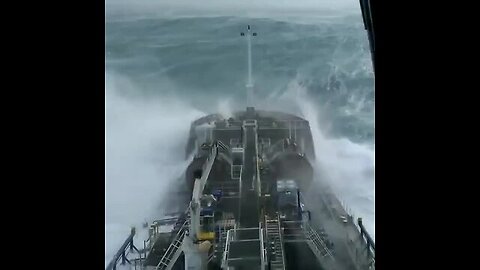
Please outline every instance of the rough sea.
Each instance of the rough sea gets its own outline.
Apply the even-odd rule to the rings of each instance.
[[[316,154],[315,169],[323,174],[356,216],[362,217],[370,233],[375,236],[375,179],[374,78],[367,38],[359,9],[347,12],[286,12],[276,13],[260,12],[219,14],[187,12],[157,12],[153,10],[130,12],[126,8],[110,10],[107,1],[106,28],[106,181],[105,222],[106,242],[105,259],[107,263],[129,233],[131,226],[141,227],[141,223],[160,217],[166,211],[159,202],[168,191],[167,186],[177,183],[188,163],[184,158],[184,150],[191,121],[208,113],[219,112],[227,115],[233,111],[245,109],[247,70],[247,55],[246,38],[239,35],[249,23],[258,35],[252,39],[253,78],[255,85],[255,106],[260,109],[292,112],[309,119],[314,137]]]

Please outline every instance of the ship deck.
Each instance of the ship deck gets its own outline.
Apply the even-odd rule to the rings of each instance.
[[[342,269],[354,270],[363,269],[362,265],[368,265],[367,247],[365,242],[362,238],[358,227],[355,223],[355,218],[345,210],[340,201],[330,190],[330,189],[318,181],[312,182],[312,189],[316,192],[309,195],[306,203],[309,205],[316,205],[321,206],[315,209],[311,208],[312,214],[312,223],[323,228],[334,245],[334,256],[338,265]]]
[[[308,122],[300,118],[274,118],[276,114],[260,113],[251,108],[247,108],[247,113],[238,115],[236,120],[220,120],[207,127],[197,128],[193,125],[186,156],[195,156],[186,173],[186,185],[179,185],[162,203],[171,210],[184,213],[190,202],[194,181],[206,181],[196,182],[196,197],[200,198],[198,194],[223,194],[215,205],[214,232],[213,247],[209,258],[208,269],[236,267],[285,270],[297,269],[360,270],[371,269],[369,263],[374,257],[355,223],[354,217],[348,213],[327,183],[319,179],[315,179],[310,161],[315,159],[312,138]],[[145,266],[154,267],[163,263],[162,269],[183,269],[185,262],[183,251],[177,246],[183,239],[174,242],[175,237],[182,237],[192,223],[183,222],[193,216],[191,208],[189,218],[185,216],[175,224],[176,229],[171,235],[156,239],[145,262]],[[277,184],[285,181],[295,183],[295,190],[289,190],[287,194],[297,194],[292,205],[290,201],[287,207],[279,203],[281,192]],[[170,245],[175,247],[178,252],[165,252]],[[311,221],[304,217],[304,210],[308,210]],[[196,123],[213,120],[207,117]],[[198,183],[205,183],[198,192]],[[302,201],[307,209],[300,207]]]

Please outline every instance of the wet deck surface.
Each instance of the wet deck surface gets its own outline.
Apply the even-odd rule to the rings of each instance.
[[[256,193],[253,189],[253,185],[256,169],[256,133],[253,126],[247,126],[245,129],[246,141],[245,146],[243,170],[242,169],[241,182],[242,194],[241,203],[240,226],[246,228],[258,226],[259,219],[258,212],[258,198]]]
[[[328,235],[328,239],[332,241],[334,245],[333,254],[340,270],[355,270],[360,269],[359,264],[366,263],[366,252],[360,254],[360,250],[365,250],[365,243],[361,241],[360,234],[355,224],[353,219],[348,217],[348,214],[342,206],[339,200],[333,194],[328,192],[323,186],[317,183],[312,183],[312,189],[316,190],[316,194],[308,196],[306,200],[307,207],[309,206],[312,213],[312,223],[317,226],[323,227]],[[345,224],[343,216],[347,221]],[[314,209],[313,205],[317,206]]]

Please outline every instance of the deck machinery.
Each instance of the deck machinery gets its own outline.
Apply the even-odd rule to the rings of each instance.
[[[181,211],[175,216],[155,221],[149,225],[149,237],[144,242],[143,248],[139,249],[133,245],[134,229],[108,266],[107,270],[120,268],[119,263],[132,269],[157,270],[183,269],[276,270],[306,269],[345,270],[363,270],[375,268],[375,245],[362,223],[361,218],[355,220],[325,181],[316,176],[313,167],[315,152],[309,121],[294,115],[280,112],[262,111],[248,105],[246,110],[237,112],[228,118],[215,113],[198,119],[192,123],[186,148],[186,157],[191,160],[179,191],[172,191],[176,196],[168,196],[169,208],[176,208]],[[246,90],[254,87],[250,74]],[[249,47],[251,34],[249,25],[247,33]],[[249,52],[249,70],[251,62]]]
[[[258,111],[251,107],[227,119],[218,114],[208,115],[192,123],[186,153],[192,160],[185,174],[186,196],[176,196],[175,205],[184,206],[185,211],[176,217],[157,221],[150,225],[150,236],[138,259],[131,265],[136,269],[286,269],[374,269],[374,243],[359,220],[357,225],[352,215],[348,214],[342,204],[327,185],[314,177],[312,162],[315,158],[313,142],[308,121],[293,115],[277,112]],[[158,231],[169,222],[174,228],[164,233]]]

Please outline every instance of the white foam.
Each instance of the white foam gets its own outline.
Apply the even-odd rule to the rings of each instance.
[[[138,233],[145,221],[161,218],[164,212],[169,210],[161,208],[160,201],[166,194],[166,187],[181,182],[176,182],[188,165],[188,161],[184,159],[186,142],[191,121],[205,115],[172,97],[167,97],[156,100],[146,100],[139,97],[127,97],[121,93],[135,91],[135,85],[124,78],[118,78],[117,74],[108,73],[106,87],[106,199],[105,204],[106,214],[105,219],[106,241],[105,252],[106,260],[111,258],[129,234],[132,226],[136,227]]]
[[[346,138],[329,138],[325,135],[327,128],[324,128],[318,118],[319,110],[306,98],[305,91],[302,86],[292,83],[289,87],[296,88],[288,92],[294,92],[297,103],[305,119],[309,121],[314,141],[316,159],[315,168],[318,177],[321,177],[327,181],[338,196],[344,201],[357,217],[363,217],[363,221],[368,231],[374,240],[375,234],[375,211],[374,207],[375,199],[375,181],[374,177],[375,165],[375,156],[374,145],[354,143]],[[324,125],[329,126],[325,122]]]

